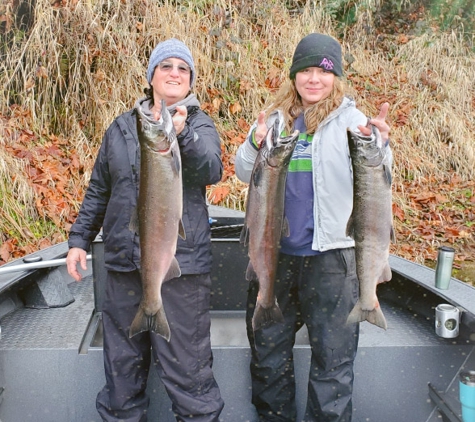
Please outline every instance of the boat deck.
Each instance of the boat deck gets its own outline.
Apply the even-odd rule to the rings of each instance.
[[[8,421],[22,409],[24,420],[65,422],[61,415],[57,420],[52,414],[54,408],[58,414],[70,413],[74,406],[74,413],[69,416],[69,421],[100,421],[94,410],[95,394],[103,385],[101,335],[87,336],[87,331],[95,317],[93,280],[91,274],[80,283],[72,282],[67,285],[76,300],[66,307],[43,309],[20,309],[2,318],[2,338],[0,342],[0,354],[8,365],[4,367],[3,382],[5,399],[0,408],[0,420]],[[362,323],[358,355],[355,367],[354,421],[377,421],[397,422],[404,420],[415,422],[433,422],[441,420],[435,404],[430,400],[428,382],[444,395],[453,392],[450,403],[459,413],[457,374],[464,365],[472,364],[475,359],[474,342],[470,333],[463,332],[455,339],[444,339],[434,335],[434,318],[423,311],[416,313],[405,298],[403,305],[400,300],[406,291],[400,287],[407,282],[397,279],[380,287],[381,306],[388,322],[388,330],[383,330],[368,323]],[[255,421],[255,414],[250,404],[249,378],[247,372],[249,357],[243,311],[216,311],[212,312],[212,342],[215,358],[215,372],[226,402],[222,422]],[[310,356],[305,329],[301,329],[295,349],[298,382],[299,412],[303,413],[307,375]],[[152,401],[150,415],[160,417],[164,421],[173,421],[169,401],[158,378],[152,373],[149,388],[158,399]],[[52,398],[46,385],[53,381],[61,395]],[[16,397],[10,395],[25,386],[25,376],[31,389]],[[71,380],[64,379],[64,374],[77,374],[76,387],[70,388]],[[38,418],[37,406],[45,408],[45,418]],[[65,405],[78,401],[79,396],[82,401],[72,406]],[[413,302],[418,301],[416,292],[412,297]]]
[[[92,266],[81,283],[74,282],[62,267],[52,270],[24,271],[13,276],[0,274],[0,420],[6,422],[26,421],[43,422],[100,422],[95,407],[95,396],[104,384],[102,356],[101,311],[104,277],[102,242],[99,238],[93,245]],[[361,323],[359,348],[355,364],[354,403],[354,422],[412,422],[461,421],[458,393],[458,375],[461,369],[475,369],[475,288],[452,278],[449,290],[442,291],[434,287],[435,272],[431,269],[391,255],[392,281],[378,286],[378,296],[388,324],[386,331],[365,322]],[[242,226],[242,213],[214,208],[210,212],[219,224],[212,224],[214,265],[211,276],[213,284],[211,339],[214,357],[214,370],[225,404],[220,420],[224,422],[255,422],[257,418],[251,402],[249,367],[250,352],[246,336],[244,313],[247,287],[244,277],[248,254],[237,237]],[[294,353],[296,373],[298,420],[303,416],[306,400],[306,389],[311,355],[305,327],[298,333]],[[441,338],[435,334],[435,307],[442,303],[453,304],[461,309],[460,334],[454,339]],[[152,400],[149,411],[150,420],[174,422],[170,402],[155,371],[151,371],[148,388]],[[41,257],[48,260],[64,257],[68,246],[63,244],[47,250]],[[38,289],[35,278],[40,274],[55,274]],[[41,298],[43,292],[48,296],[49,306],[41,310]],[[19,293],[11,293],[12,285],[21,288]],[[22,306],[30,301],[33,307]]]
[[[94,313],[94,296],[92,275],[88,275],[81,283],[71,282],[68,287],[75,299],[73,303],[65,307],[42,309],[22,308],[2,318],[2,338],[0,344],[0,350],[45,349],[70,349],[79,350],[91,319]],[[387,331],[366,322],[360,325],[360,335],[359,348],[374,347],[434,347],[450,345],[467,345],[467,339],[458,337],[450,340],[439,337],[434,334],[434,320],[423,314],[418,314],[391,302],[386,294],[381,300],[381,305],[388,324]],[[245,332],[244,311],[227,311],[213,310],[212,315],[212,346],[217,347],[247,347],[247,338]],[[304,327],[299,334],[297,345],[308,345]],[[87,345],[93,348],[97,346]]]

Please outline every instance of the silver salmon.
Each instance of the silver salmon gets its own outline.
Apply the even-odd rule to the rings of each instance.
[[[348,317],[347,322],[352,323],[367,321],[382,328],[387,330],[387,323],[379,304],[376,291],[378,283],[391,280],[392,274],[388,260],[390,242],[395,240],[392,217],[391,164],[387,148],[383,144],[379,131],[375,126],[371,126],[372,135],[367,136],[347,130],[348,141],[353,171],[353,210],[347,225],[347,234],[355,239],[356,270],[359,281],[359,299]]]
[[[129,337],[148,330],[153,331],[169,341],[170,337],[170,329],[163,306],[161,292],[162,283],[182,274],[175,256],[178,236],[185,237],[181,219],[183,202],[182,189],[181,157],[177,139],[171,116],[163,100],[161,107],[161,117],[159,121],[153,120],[145,114],[140,107],[136,107],[137,115],[137,130],[140,146],[140,180],[137,210],[138,230],[141,254],[141,276],[143,293],[139,308],[130,328]]]
[[[248,253],[250,260],[246,273],[246,280],[257,280],[260,285],[253,317],[252,324],[254,331],[272,323],[284,321],[282,313],[277,303],[274,291],[274,286],[277,268],[281,236],[289,236],[288,222],[284,218],[285,183],[290,160],[298,139],[298,130],[288,137],[280,137],[278,129],[279,124],[277,120],[273,127],[269,129],[265,139],[262,143],[254,165],[250,181],[244,225],[241,235],[241,242],[248,246]]]

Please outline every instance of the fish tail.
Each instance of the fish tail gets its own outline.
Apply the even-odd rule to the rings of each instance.
[[[282,312],[277,303],[275,303],[272,307],[268,308],[264,308],[261,304],[257,303],[254,313],[252,321],[253,330],[256,331],[274,323],[284,323],[284,318]]]
[[[168,341],[170,340],[170,330],[169,326],[163,306],[153,315],[147,315],[140,306],[131,325],[129,332],[129,338],[131,338],[135,335],[141,332],[148,331],[152,331],[156,333],[161,336]]]
[[[360,322],[367,321],[386,330],[387,328],[387,323],[383,313],[379,305],[379,303],[374,309],[370,310],[364,310],[361,305],[361,301],[358,301],[350,313],[347,319],[347,324]]]
[[[168,341],[170,340],[170,330],[166,315],[163,306],[162,306],[156,314],[152,317],[151,326],[150,330],[161,336]]]

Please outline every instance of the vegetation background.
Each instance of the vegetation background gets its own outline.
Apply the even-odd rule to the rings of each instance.
[[[397,241],[391,248],[392,253],[433,267],[439,245],[453,246],[456,250],[455,274],[459,279],[475,284],[475,141],[475,56],[473,40],[475,2],[468,0],[352,0],[309,1],[289,0],[188,0],[3,0],[0,4],[0,154],[0,264],[65,240],[79,209],[103,133],[115,117],[130,108],[146,86],[145,73],[150,52],[158,42],[176,36],[189,46],[195,59],[198,77],[194,90],[215,122],[222,139],[225,173],[221,182],[208,188],[209,202],[243,211],[248,187],[235,178],[233,164],[234,154],[259,111],[269,102],[287,74],[295,46],[301,37],[311,32],[322,32],[335,36],[343,45],[345,77],[360,108],[370,116],[376,116],[382,102],[391,103],[388,121],[392,127],[391,140],[395,161],[393,172],[393,207]]]

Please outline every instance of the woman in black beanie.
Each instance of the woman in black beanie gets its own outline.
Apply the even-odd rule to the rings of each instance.
[[[312,353],[305,422],[350,422],[352,413],[353,365],[358,345],[359,325],[345,323],[358,298],[358,282],[355,263],[354,240],[346,235],[346,227],[353,205],[353,185],[348,147],[347,128],[371,135],[367,117],[357,109],[354,101],[345,94],[345,87],[342,80],[342,56],[340,44],[330,36],[313,33],[301,39],[295,50],[290,71],[290,79],[281,89],[268,110],[261,112],[238,151],[235,162],[236,175],[244,182],[249,182],[258,149],[268,130],[278,118],[280,133],[300,130],[299,139],[290,163],[285,188],[285,216],[289,223],[290,235],[281,239],[279,260],[275,285],[276,298],[285,320],[284,324],[271,324],[253,332],[252,321],[259,285],[254,279],[250,283],[247,312],[247,328],[251,349],[252,399],[261,421],[295,421],[297,416],[295,400],[295,378],[292,352],[296,333],[303,325],[307,325]],[[369,121],[380,130],[383,141],[388,143],[389,127],[385,121],[389,106],[386,102],[381,108],[379,116]],[[387,145],[387,154],[392,153]]]

